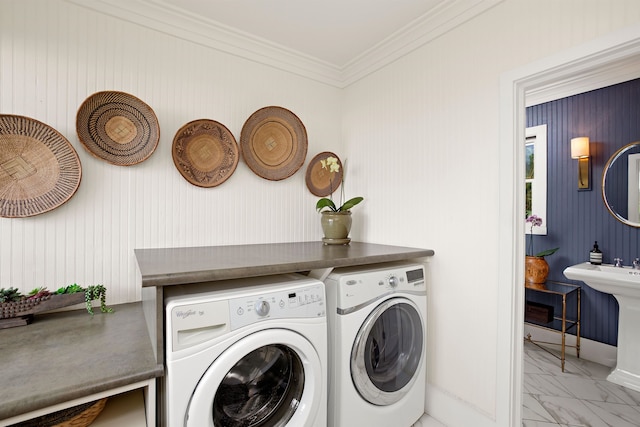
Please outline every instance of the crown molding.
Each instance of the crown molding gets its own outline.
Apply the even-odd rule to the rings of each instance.
[[[419,17],[349,63],[342,71],[342,83],[344,88],[369,74],[393,62],[482,13],[505,0],[450,0],[441,4],[426,14]]]
[[[450,0],[442,3],[427,14],[415,20],[380,43],[362,54],[344,66],[332,64],[219,23],[154,0],[64,0],[69,3],[158,31],[232,55],[279,69],[338,88],[343,88],[374,72],[492,7],[505,0]]]

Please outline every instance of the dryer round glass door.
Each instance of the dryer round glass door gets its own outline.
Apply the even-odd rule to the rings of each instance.
[[[319,395],[322,390],[322,368],[320,360],[312,345],[302,336],[288,330],[275,329],[260,331],[246,337],[232,345],[212,363],[199,382],[192,396],[187,413],[186,425],[190,427],[218,426],[233,427],[310,426],[319,409]]]
[[[369,402],[376,405],[390,405],[402,399],[410,389],[417,378],[420,366],[423,362],[424,342],[424,327],[418,308],[412,301],[404,298],[393,298],[383,302],[371,312],[364,322],[355,339],[351,354],[351,373],[354,384],[361,396]]]

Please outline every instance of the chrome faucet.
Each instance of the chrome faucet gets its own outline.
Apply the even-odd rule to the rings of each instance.
[[[640,269],[640,258],[635,258],[632,264],[633,269]]]
[[[623,263],[622,265],[623,259],[619,258],[614,258],[614,266],[617,267],[623,267]]]

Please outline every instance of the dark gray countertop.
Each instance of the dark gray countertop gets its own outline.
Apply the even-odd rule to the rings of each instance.
[[[325,245],[321,242],[296,242],[287,243],[202,247],[145,249],[136,249],[135,254],[142,278],[142,287],[162,286],[239,278],[306,271],[317,269],[361,265],[421,258],[433,256],[434,250],[355,242],[345,245]]]
[[[102,313],[97,309],[93,318],[83,309],[50,314],[37,315],[31,325],[0,330],[0,420],[111,389],[158,377],[163,375],[163,366],[157,364],[155,359],[140,302],[112,306],[114,313]]]

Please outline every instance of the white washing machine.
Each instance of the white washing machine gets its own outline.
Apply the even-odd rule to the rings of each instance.
[[[365,426],[370,427],[410,427],[424,414],[426,381],[426,319],[427,303],[424,265],[419,264],[389,263],[366,267],[336,269],[325,279],[329,330],[329,375],[328,426],[333,427]]]
[[[211,283],[167,287],[166,292],[166,374],[163,382],[165,422],[168,427],[231,427],[238,426],[325,427],[327,402],[327,328],[324,283],[298,274],[291,274]]]

